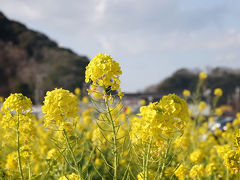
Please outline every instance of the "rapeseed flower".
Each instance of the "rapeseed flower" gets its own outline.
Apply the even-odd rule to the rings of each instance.
[[[190,154],[190,160],[193,162],[200,163],[202,161],[203,157],[203,153],[200,149],[196,149],[195,151]]]
[[[2,116],[1,123],[2,127],[7,128],[16,128],[18,121],[22,124],[25,122],[31,121],[30,117],[31,115],[32,107],[32,103],[30,99],[20,93],[14,93],[16,94],[12,94],[7,98],[6,99],[2,106],[1,111],[3,114],[3,118]]]
[[[218,169],[217,164],[213,162],[212,162],[208,164],[207,165],[205,169],[206,172],[208,176],[210,176],[216,174],[216,173]]]
[[[121,69],[118,63],[112,59],[112,57],[106,54],[101,54],[96,55],[90,62],[86,68],[85,81],[87,82],[85,83],[92,82],[93,87],[98,87],[98,86],[102,87],[106,89],[109,87],[110,87],[112,91],[115,90],[119,89],[119,86],[120,82],[119,77],[122,73]]]
[[[189,175],[191,178],[195,179],[196,178],[200,178],[205,176],[205,170],[203,165],[201,164],[197,165],[194,165],[191,169]]]
[[[77,96],[80,96],[81,94],[81,89],[80,88],[76,88],[75,87],[74,92]]]
[[[176,170],[174,174],[175,174],[176,178],[177,176],[179,180],[183,180],[188,177],[189,173],[189,168],[186,166],[182,164],[176,169]]]
[[[78,110],[78,98],[73,94],[67,90],[61,89],[63,88],[57,89],[57,88],[52,91],[47,92],[45,97],[44,104],[42,107],[42,111],[44,115],[44,120],[45,126],[49,126],[55,124],[59,126],[68,119],[74,118],[77,116]]]
[[[154,177],[154,171],[150,170],[148,172],[148,180],[154,180],[155,175]],[[142,172],[137,175],[137,180],[144,180],[145,178],[144,177],[144,173]],[[145,174],[145,176],[146,176],[146,175]]]
[[[18,166],[17,152],[13,152],[9,154],[8,153],[5,167],[7,170],[13,170],[11,171],[17,170]]]
[[[231,173],[235,174],[239,174],[240,170],[240,152],[237,150],[231,150],[227,152],[224,157],[224,161],[225,165],[227,168],[228,169],[229,169]]]
[[[184,97],[190,97],[191,96],[191,92],[189,90],[185,89],[184,89],[182,93]]]
[[[221,108],[217,108],[215,109],[215,113],[217,116],[221,116],[223,113],[222,109]]]
[[[146,105],[146,100],[145,99],[141,99],[140,102],[141,107],[142,106]]]
[[[183,133],[184,128],[185,128],[189,118],[188,107],[185,100],[179,97],[174,94],[169,94],[168,96],[164,96],[159,102],[151,103],[147,106],[141,106],[140,111],[139,117],[134,117],[131,122],[131,128],[130,136],[133,143],[142,144],[148,143],[151,138],[153,145],[160,144],[164,145],[163,140],[166,138],[172,138],[178,135]]]
[[[199,75],[199,79],[201,80],[205,80],[207,78],[207,74],[204,72],[200,72]]]
[[[235,131],[234,140],[235,140],[235,144],[240,150],[240,129],[239,129]]]
[[[215,89],[214,90],[214,95],[219,97],[222,96],[223,92],[221,88],[217,88]]]
[[[89,102],[89,98],[86,96],[85,95],[82,99],[83,104],[88,104]]]
[[[199,103],[198,109],[201,111],[203,111],[206,107],[207,106],[206,102],[202,101]]]
[[[175,168],[173,167],[168,167],[165,169],[164,176],[170,178],[172,176],[173,176]]]
[[[80,176],[74,173],[72,173],[72,174],[60,177],[59,180],[83,180],[83,179],[79,177]]]

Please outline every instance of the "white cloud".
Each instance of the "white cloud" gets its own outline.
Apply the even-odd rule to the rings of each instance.
[[[224,63],[229,64],[227,63],[232,63],[236,62],[240,60],[240,53],[234,52],[228,52],[226,53],[222,53],[221,55],[217,55],[215,59],[215,62],[218,63]]]
[[[112,0],[50,0],[46,1],[22,0],[0,0],[1,7],[0,8],[9,17],[25,23],[32,28],[43,32],[64,46],[70,47],[77,52],[92,57],[97,53],[102,52],[111,53],[114,57],[118,57],[123,64],[123,70],[128,76],[132,76],[137,78],[148,79],[153,82],[160,81],[157,72],[165,73],[165,77],[167,72],[184,66],[193,67],[192,59],[195,59],[196,66],[214,65],[218,63],[230,62],[232,63],[225,64],[233,67],[240,64],[238,60],[240,56],[238,52],[240,47],[240,23],[239,19],[240,13],[239,9],[240,5],[240,1],[229,0],[227,1],[215,1],[203,0],[199,1],[177,0]],[[134,78],[129,78],[124,75],[125,86],[126,90],[140,89],[134,83]],[[154,64],[149,66],[149,78],[146,73],[142,74],[136,69],[143,69],[145,63]],[[133,71],[133,66],[129,65],[129,61],[134,63],[134,74]]]
[[[1,9],[4,9],[6,13],[7,14],[11,14],[15,16],[15,18],[22,19],[31,20],[29,21],[37,20],[41,18],[43,14],[42,13],[38,11],[38,9],[32,7],[32,5],[26,2],[22,1],[23,2],[17,1],[7,1],[7,3],[1,3]]]
[[[107,6],[107,0],[97,0],[96,3],[95,9],[95,13],[94,20],[97,21],[101,21],[104,17]]]

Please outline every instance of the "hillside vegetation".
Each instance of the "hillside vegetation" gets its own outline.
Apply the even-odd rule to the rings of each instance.
[[[40,102],[45,94],[46,90],[51,90],[56,87],[60,87],[71,90],[77,87],[82,87],[84,82],[85,68],[89,62],[88,58],[85,56],[80,56],[69,49],[59,47],[58,44],[43,34],[29,29],[23,24],[7,19],[0,11],[0,95],[5,97],[8,96],[10,92],[21,92],[36,102]]]
[[[240,70],[236,70],[228,68],[218,67],[217,68],[209,69],[208,74],[208,78],[207,78],[205,86],[203,88],[203,92],[204,90],[206,97],[209,92],[209,95],[213,95],[213,91],[215,88],[219,88],[223,89],[223,96],[220,101],[220,104],[228,103],[232,103],[235,99],[235,95],[238,87],[239,89],[240,87]],[[193,92],[194,92],[197,84],[198,78],[198,71],[186,69],[182,69],[178,70],[169,77],[164,80],[158,84],[147,88],[146,92],[156,92],[165,94],[170,93],[172,93],[181,94],[184,89],[188,89]]]

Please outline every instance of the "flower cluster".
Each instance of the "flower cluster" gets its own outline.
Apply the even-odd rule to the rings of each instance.
[[[90,62],[86,68],[85,79],[86,83],[91,82],[92,82],[91,92],[94,92],[94,88],[95,89],[101,86],[106,92],[109,87],[113,92],[113,90],[117,90],[121,91],[119,87],[120,82],[119,77],[122,73],[121,69],[118,63],[119,62],[114,61],[109,55],[99,53],[101,54],[96,55]]]
[[[57,89],[57,88],[52,91],[48,91],[45,97],[44,104],[42,107],[42,112],[44,113],[45,125],[48,126],[52,124],[55,124],[59,126],[68,119],[70,118],[74,118],[77,116],[78,110],[78,98],[72,93],[67,90],[61,89],[63,88]]]
[[[136,117],[132,120],[132,130],[130,134],[132,141],[136,143],[140,141],[141,143],[148,142],[150,138],[153,138],[153,143],[156,142],[162,141],[163,138],[172,138],[176,136],[176,135],[180,133],[182,134],[187,122],[189,118],[188,107],[185,100],[179,97],[174,94],[169,94],[168,96],[164,96],[159,102],[152,103],[147,106],[142,106],[140,109],[140,118]]]
[[[225,162],[224,160],[225,165],[231,172],[231,173],[235,174],[239,174],[240,170],[240,152],[237,150],[232,150],[228,151],[225,155],[224,158]]]
[[[143,99],[138,102],[138,106],[125,106],[120,102],[114,101],[114,94],[107,91],[118,90],[120,97],[119,84],[120,66],[109,56],[100,53],[92,60],[87,69],[86,76],[86,81],[93,83],[90,92],[98,92],[97,96],[101,99],[90,104],[87,96],[82,96],[82,100],[78,105],[78,98],[80,99],[81,90],[76,87],[75,92],[78,97],[68,91],[61,89],[57,89],[47,92],[42,110],[45,115],[35,117],[32,113],[32,104],[30,99],[20,94],[11,94],[3,104],[0,96],[1,111],[0,116],[0,179],[48,179],[71,180],[94,179],[151,179],[177,179],[182,180],[219,179],[239,179],[240,169],[240,113],[237,113],[233,122],[228,122],[224,127],[215,125],[221,120],[220,116],[224,115],[226,108],[218,106],[218,100],[224,94],[220,88],[215,89],[209,102],[202,101],[202,88],[207,76],[204,72],[199,74],[199,79],[195,93],[185,89],[183,93],[184,99],[172,94],[165,96],[158,102],[151,103]],[[189,111],[185,100],[194,104]],[[205,116],[207,106],[209,110],[209,116]],[[51,125],[55,128],[45,128]]]
[[[204,175],[205,171],[204,166],[201,164],[197,164],[199,165],[194,165],[191,169],[189,174],[191,178],[196,179],[194,178],[199,178],[204,177],[205,173]]]
[[[59,180],[84,180],[81,178],[76,174],[72,173],[72,174],[65,176],[60,177]]]
[[[176,177],[178,177],[178,179],[183,180],[186,178],[187,178],[189,170],[188,171],[188,167],[182,164],[177,168],[177,170],[175,172]]]
[[[24,96],[20,93],[14,93],[16,94],[11,94],[5,101],[2,106],[1,111],[3,115],[1,122],[2,127],[9,128],[16,128],[19,119],[19,122],[25,121],[26,122],[28,121],[30,116],[31,116],[32,107],[32,103],[30,99]]]

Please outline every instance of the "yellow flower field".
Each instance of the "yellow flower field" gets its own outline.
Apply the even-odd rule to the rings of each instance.
[[[119,77],[122,73],[120,65],[107,54],[98,54],[90,62],[86,69],[86,83],[89,83],[88,96],[81,97],[81,92],[79,88],[75,90],[75,94],[63,89],[56,89],[47,92],[41,109],[43,114],[39,119],[32,112],[32,101],[20,93],[12,94],[2,102],[0,117],[1,129],[0,140],[0,179],[43,180],[79,180],[104,179],[123,180],[127,179],[148,180],[172,180],[176,179],[185,180],[195,179],[214,180],[240,179],[240,132],[239,128],[240,122],[240,113],[236,115],[236,119],[231,123],[227,123],[224,131],[219,128],[210,129],[211,124],[217,121],[222,114],[221,110],[218,106],[218,101],[224,92],[219,88],[215,89],[209,115],[205,116],[203,112],[207,105],[201,98],[202,87],[207,77],[203,71],[199,75],[199,81],[195,93],[184,89],[182,98],[174,94],[164,95],[160,101],[147,103],[144,99],[140,101],[139,113],[133,113],[130,107],[126,107],[122,99],[124,95],[121,90]],[[195,112],[188,108],[187,102],[191,102],[199,109]]]

